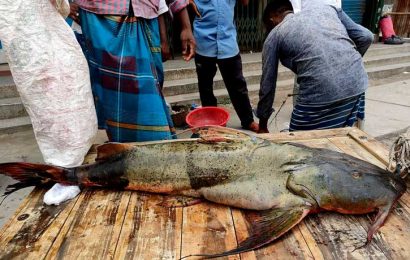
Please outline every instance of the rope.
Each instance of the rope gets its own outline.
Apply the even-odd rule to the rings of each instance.
[[[282,103],[277,112],[268,124],[269,127],[272,123],[274,120],[276,123],[275,119],[276,119],[278,115],[281,111],[283,107],[286,103],[290,96],[291,97],[298,95],[299,94],[288,94],[286,98]]]
[[[396,165],[396,172],[401,175],[402,178],[406,178],[407,176],[410,172],[410,129],[404,134],[400,135],[396,141],[394,143],[391,149],[390,148],[389,159],[389,167],[388,165],[389,170],[394,170],[393,164],[395,163]]]

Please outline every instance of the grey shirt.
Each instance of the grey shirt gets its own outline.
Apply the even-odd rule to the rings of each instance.
[[[323,104],[340,100],[362,94],[368,87],[368,78],[362,60],[362,56],[371,43],[372,36],[370,32],[359,25],[354,24],[343,12],[327,5],[322,5],[304,9],[299,14],[288,14],[281,23],[272,30],[265,41],[262,54],[263,72],[260,87],[257,115],[260,119],[268,119],[274,110],[272,108],[275,92],[279,59],[285,67],[292,70],[297,76],[297,81],[300,86],[298,103],[307,104]],[[342,17],[350,20],[347,27],[341,22]],[[364,53],[358,53],[362,48]],[[356,44],[361,46],[356,49]],[[365,41],[362,39],[371,39]]]

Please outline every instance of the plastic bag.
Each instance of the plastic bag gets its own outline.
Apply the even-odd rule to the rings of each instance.
[[[59,205],[64,202],[71,199],[75,198],[80,192],[79,186],[64,185],[57,183],[49,190],[45,193],[43,200],[45,204],[50,205]]]
[[[73,167],[81,164],[92,143],[97,130],[97,121],[91,89],[88,66],[85,58],[73,32],[49,0],[0,0],[0,38],[5,47],[11,71],[19,93],[32,122],[33,128],[37,141],[46,163],[66,167]],[[66,0],[53,1],[61,10],[65,10]]]

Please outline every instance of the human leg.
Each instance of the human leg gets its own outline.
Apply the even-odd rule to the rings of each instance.
[[[148,20],[131,17],[112,16],[108,18],[104,16],[91,13],[81,10],[81,17],[83,32],[86,38],[93,91],[95,96],[100,128],[106,128],[110,141],[121,142],[146,141],[167,139],[171,137],[168,119],[168,111],[159,86],[154,56],[151,47],[156,45],[153,36],[157,35],[154,31],[158,29],[157,19]],[[130,41],[134,44],[125,44]]]
[[[195,59],[196,70],[198,79],[198,84],[201,102],[202,106],[217,106],[217,100],[213,92],[213,80],[217,70],[216,65],[216,58],[211,57],[207,57],[196,54]]]
[[[247,85],[244,77],[242,71],[242,63],[240,54],[239,54],[231,58],[225,59],[219,59],[217,63],[222,75],[224,82],[229,94],[230,98],[235,110],[239,117],[243,128],[249,129],[250,125],[254,122],[252,109],[249,98],[248,93]]]

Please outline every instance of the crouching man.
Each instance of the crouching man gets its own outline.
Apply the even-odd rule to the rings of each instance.
[[[324,129],[352,126],[360,120],[364,120],[364,94],[368,85],[368,77],[364,67],[362,56],[370,45],[373,37],[371,32],[354,23],[339,9],[332,6],[318,3],[310,5],[295,15],[291,3],[287,0],[276,0],[268,4],[264,12],[263,20],[269,34],[264,44],[263,53],[263,72],[261,82],[257,112],[260,122],[260,133],[268,133],[268,120],[273,111],[272,107],[275,93],[279,61],[296,74],[300,88],[290,122],[290,131]]]

